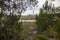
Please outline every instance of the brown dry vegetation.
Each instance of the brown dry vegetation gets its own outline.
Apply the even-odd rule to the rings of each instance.
[[[21,16],[21,19],[24,20],[35,20],[35,15],[30,15],[26,16]]]

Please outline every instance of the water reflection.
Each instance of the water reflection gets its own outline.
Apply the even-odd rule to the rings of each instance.
[[[36,22],[36,20],[19,20],[19,22]]]

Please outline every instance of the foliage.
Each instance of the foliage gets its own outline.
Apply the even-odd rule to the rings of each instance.
[[[19,17],[15,15],[11,16],[12,15],[3,15],[0,19],[0,40],[19,40],[20,36],[19,36],[22,29],[21,28],[21,22],[18,22],[18,21],[20,17]]]
[[[26,11],[29,5],[29,4],[33,6],[33,5],[35,6],[37,4],[37,0],[14,0],[12,1],[12,0],[0,0],[0,10],[2,11],[0,12],[0,40],[24,40],[24,39],[21,39],[21,37],[22,35],[21,35],[21,32],[22,32],[22,27],[21,27],[22,22],[19,22],[21,16],[21,14],[23,11]],[[13,13],[16,12],[16,10],[18,10],[17,13]],[[25,1],[25,2],[24,2]],[[34,4],[33,3],[34,3]],[[23,34],[23,33],[22,34]]]
[[[38,35],[38,40],[48,40],[48,37],[45,36],[47,35],[41,34]]]
[[[53,6],[48,4],[48,1],[45,2],[45,4],[44,4],[42,9],[40,9],[40,12],[39,15],[36,15],[37,32],[38,31],[38,34],[42,35],[43,37],[42,38],[41,40],[43,40],[43,38],[45,38],[45,36],[43,36],[43,34],[46,35],[46,37],[48,37],[49,40],[51,38],[56,40],[60,40],[60,31],[59,30],[60,30],[60,25],[59,25],[60,24],[60,16],[59,15],[60,15],[59,10],[58,9],[55,9],[54,5]],[[40,39],[39,39],[40,40]],[[45,40],[45,39],[44,40]]]

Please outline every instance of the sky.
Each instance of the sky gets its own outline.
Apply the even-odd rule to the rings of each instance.
[[[21,14],[26,16],[27,15],[34,15],[32,14],[36,15],[34,14],[39,14],[39,11],[42,6],[45,2],[46,0],[41,1],[43,0],[38,0],[38,5],[37,3],[36,7],[30,8],[28,7],[26,11],[23,13]],[[55,3],[55,7],[56,7],[60,6],[60,0],[51,1],[49,0],[48,1],[53,3],[54,5]]]

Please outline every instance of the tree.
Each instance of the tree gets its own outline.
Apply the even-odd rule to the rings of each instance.
[[[47,40],[51,38],[55,39],[55,40],[59,40],[59,37],[60,37],[60,33],[58,33],[58,29],[60,29],[59,27],[60,27],[59,23],[60,24],[60,22],[57,21],[58,20],[60,21],[59,19],[60,19],[59,13],[57,13],[57,12],[60,12],[59,11],[55,9],[54,5],[52,6],[52,5],[48,4],[48,1],[45,2],[45,4],[44,4],[42,9],[40,9],[40,12],[39,15],[36,15],[36,24],[37,24],[37,30],[39,35],[41,35],[41,36],[38,36],[38,38],[43,38],[41,40],[43,40],[44,39],[45,40],[45,39]],[[56,16],[58,19],[56,19]],[[47,39],[46,39],[47,36]],[[56,12],[56,11],[58,11]],[[59,35],[59,37],[58,36]],[[44,36],[46,36],[44,37]],[[58,24],[58,25],[57,25]],[[42,36],[42,37],[41,36]],[[39,39],[40,40],[40,39]]]
[[[51,5],[48,5],[48,0],[47,2],[46,0],[45,5],[44,4],[42,9],[40,9],[40,11],[39,15],[36,15],[36,23],[38,27],[38,31],[41,31],[39,32],[43,31],[42,32],[45,31],[47,30],[48,26],[52,26],[54,24],[52,20],[53,18],[54,20],[54,12],[55,14],[54,9],[53,10]],[[52,11],[53,11],[53,12],[52,13]]]
[[[21,39],[21,31],[22,31],[22,26],[21,26],[22,23],[18,21],[20,20],[21,14],[24,10],[26,10],[26,7],[24,6],[27,5],[27,3],[25,5],[23,5],[24,2],[23,2],[23,0],[21,0],[17,2],[17,1],[12,1],[12,0],[0,0],[0,10],[2,11],[0,12],[0,40],[24,40],[24,39]],[[14,13],[17,10],[20,9],[19,11],[17,11],[17,14]],[[31,2],[35,2],[35,1],[32,1],[30,0]],[[6,11],[8,11],[7,13]],[[17,14],[19,14],[17,15]],[[19,4],[20,4],[20,5]]]

